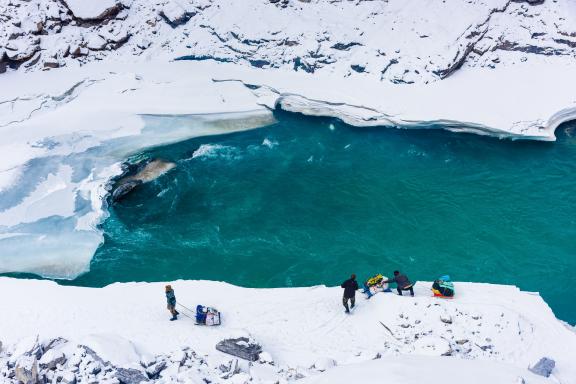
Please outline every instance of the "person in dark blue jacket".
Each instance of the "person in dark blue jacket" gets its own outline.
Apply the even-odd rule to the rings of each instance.
[[[350,308],[355,308],[355,293],[359,288],[358,284],[356,280],[356,275],[352,273],[351,278],[342,283],[341,288],[344,288],[343,300],[343,304],[345,308],[345,313],[350,313]],[[349,308],[348,301],[350,301],[351,305]]]
[[[166,297],[167,301],[167,308],[170,312],[172,314],[172,318],[169,320],[172,321],[177,320],[177,316],[179,313],[176,309],[176,299],[174,291],[171,286],[172,285],[166,285],[165,290]]]

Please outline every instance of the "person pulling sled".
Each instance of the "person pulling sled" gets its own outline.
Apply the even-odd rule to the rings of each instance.
[[[172,285],[166,285],[165,287],[165,291],[167,302],[167,308],[170,312],[172,314],[172,318],[169,320],[172,321],[177,320],[177,315],[178,317],[179,313],[176,309],[176,299],[174,291],[171,286]]]

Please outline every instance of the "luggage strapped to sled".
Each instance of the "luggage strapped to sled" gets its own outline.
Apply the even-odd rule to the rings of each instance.
[[[197,306],[195,311],[190,308],[185,306],[180,303],[177,303],[178,307],[182,309],[183,311],[182,315],[194,320],[196,325],[200,325],[213,326],[221,325],[222,316],[220,312],[216,309],[211,307],[207,307],[200,305]]]
[[[219,311],[214,308],[210,307],[206,307],[199,304],[196,308],[196,324],[201,325],[212,326],[221,325],[221,316]]]

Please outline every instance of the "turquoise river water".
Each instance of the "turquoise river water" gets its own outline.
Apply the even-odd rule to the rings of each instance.
[[[363,277],[379,272],[389,276],[395,268],[406,272],[412,280],[432,280],[441,274],[450,274],[453,280],[513,284],[530,291],[539,291],[560,318],[576,324],[576,285],[573,277],[576,272],[576,138],[570,138],[575,124],[562,126],[557,143],[513,141],[431,130],[410,131],[380,128],[354,128],[332,120],[280,113],[278,123],[261,129],[221,136],[199,138],[149,151],[141,156],[176,161],[177,167],[155,181],[144,185],[110,209],[111,217],[104,223],[105,241],[93,259],[90,272],[68,283],[76,285],[100,286],[117,281],[172,281],[176,279],[200,279],[221,280],[249,287],[273,287],[340,284],[352,271]]]

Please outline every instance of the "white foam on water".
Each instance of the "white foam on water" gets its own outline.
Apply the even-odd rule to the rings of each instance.
[[[269,139],[270,138],[265,138],[262,143],[262,145],[267,147],[269,148],[273,148],[279,145],[279,144],[277,141]]]
[[[228,147],[217,144],[202,144],[198,149],[193,152],[192,158],[207,157],[215,157],[217,156],[219,151]]]

